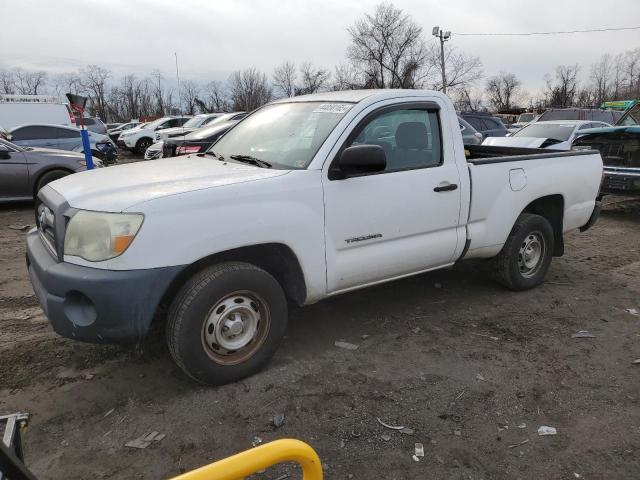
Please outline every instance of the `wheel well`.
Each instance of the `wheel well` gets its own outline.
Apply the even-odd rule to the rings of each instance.
[[[136,141],[136,145],[139,145],[143,140],[147,140],[153,143],[153,138],[147,136],[143,136]]]
[[[564,205],[564,200],[561,194],[556,194],[539,198],[530,203],[523,211],[524,212],[540,215],[549,221],[554,231],[554,256],[562,256],[564,252],[563,227]]]
[[[303,305],[306,298],[306,283],[298,259],[291,249],[285,245],[276,243],[269,243],[234,249],[214,254],[203,258],[186,267],[173,281],[163,296],[160,305],[168,306],[171,300],[186,281],[197,272],[211,265],[229,261],[239,261],[249,263],[263,269],[272,275],[282,287],[288,299],[299,305]]]
[[[35,198],[37,197],[38,189],[38,185],[40,181],[43,177],[44,176],[50,173],[58,171],[59,172],[63,172],[66,174],[71,174],[75,173],[71,170],[65,168],[61,168],[60,167],[56,168],[53,168],[45,171],[40,174],[36,179],[33,185],[33,197]]]

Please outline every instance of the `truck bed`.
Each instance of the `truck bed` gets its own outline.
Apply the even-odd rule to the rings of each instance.
[[[531,160],[538,160],[548,158],[553,158],[572,157],[582,155],[589,155],[598,154],[598,150],[590,150],[570,151],[535,148],[528,148],[497,146],[481,145],[465,145],[465,155],[467,162],[476,165],[481,165],[505,162],[509,162]]]
[[[587,223],[594,209],[602,174],[602,162],[599,152],[595,150],[577,151],[558,151],[543,149],[475,145],[465,147],[471,187],[471,198],[467,226],[470,243],[466,258],[485,258],[497,255],[520,211],[537,211],[531,203],[544,197],[546,210],[552,203],[565,232],[579,228]]]

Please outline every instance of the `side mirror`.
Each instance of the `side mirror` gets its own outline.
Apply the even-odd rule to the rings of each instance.
[[[333,169],[330,175],[330,179],[344,179],[352,176],[383,171],[386,167],[386,155],[384,149],[378,145],[357,145],[346,148],[342,153],[337,163],[337,168]]]
[[[8,159],[11,157],[9,149],[4,145],[2,144],[0,144],[0,159]]]

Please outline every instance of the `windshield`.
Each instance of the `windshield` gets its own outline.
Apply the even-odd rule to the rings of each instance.
[[[535,123],[524,127],[512,135],[518,137],[546,138],[564,141],[569,139],[576,126],[573,124],[549,124]]]
[[[532,113],[526,113],[524,114],[520,114],[517,119],[517,123],[526,123],[530,122],[534,119],[536,115]]]
[[[640,102],[632,108],[628,110],[620,120],[617,125],[624,126],[633,126],[640,125]]]
[[[6,140],[2,138],[0,138],[0,144],[3,145],[20,152],[25,151],[25,149]]]
[[[211,150],[227,159],[234,155],[250,156],[271,163],[275,168],[302,169],[307,167],[322,144],[333,129],[351,107],[350,103],[293,102],[268,105],[246,118],[231,130],[214,145]]]
[[[161,118],[156,120],[155,120],[144,125],[144,128],[151,129],[153,129],[161,124],[166,121],[166,118]]]
[[[195,116],[197,117],[193,117],[183,124],[183,127],[188,128],[194,128],[200,126],[207,118],[208,117]]]

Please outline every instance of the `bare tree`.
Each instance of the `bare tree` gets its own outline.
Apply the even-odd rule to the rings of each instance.
[[[483,77],[482,63],[479,58],[459,51],[454,47],[445,47],[445,65],[447,89],[467,88]],[[427,74],[434,79],[431,84],[434,89],[442,90],[442,71],[441,54],[439,45],[433,44],[429,49]]]
[[[44,89],[47,75],[45,71],[26,71],[20,68],[16,68],[14,71],[15,84],[17,92],[24,95],[38,95]]]
[[[68,72],[66,73],[61,73],[53,76],[49,83],[53,89],[53,93],[58,96],[61,96],[67,93],[71,93],[75,94],[79,93],[82,88],[79,76],[73,72]]]
[[[488,78],[485,90],[490,104],[495,110],[500,111],[511,110],[514,106],[514,101],[518,94],[521,86],[521,81],[512,73],[501,72],[501,74]]]
[[[154,82],[153,91],[153,95],[155,99],[156,108],[155,109],[155,114],[158,116],[164,116],[166,110],[164,102],[164,94],[162,86],[162,81],[164,78],[164,76],[160,70],[155,69],[151,72],[151,76]]]
[[[254,68],[250,68],[242,71],[237,71],[232,74],[229,79],[229,89],[232,106],[234,110],[250,111],[255,109],[270,101],[272,97],[272,93],[265,74]]]
[[[351,43],[347,51],[347,56],[357,70],[362,72],[362,83],[368,87],[377,88],[414,88],[422,86],[427,75],[426,69],[428,52],[422,33],[422,28],[413,21],[410,16],[389,2],[377,4],[374,14],[366,14],[347,30],[351,38]]]
[[[309,62],[304,62],[300,68],[301,82],[300,86],[296,89],[296,94],[308,94],[320,91],[328,87],[331,74],[328,70],[319,67],[315,67]]]
[[[287,98],[295,95],[297,75],[295,64],[291,62],[287,61],[275,68],[272,77],[272,83],[277,95]]]
[[[93,113],[103,119],[107,119],[107,109],[106,94],[107,88],[106,81],[112,75],[110,71],[97,65],[90,65],[80,70],[80,84],[91,100],[91,106]]]
[[[182,82],[180,86],[180,94],[181,104],[183,108],[183,113],[190,115],[195,115],[197,108],[197,100],[200,93],[200,87],[194,81],[188,80]]]
[[[636,98],[640,97],[640,47],[625,53],[625,64],[624,68],[627,85],[627,96]]]
[[[578,83],[577,76],[579,71],[579,67],[576,63],[575,65],[561,65],[556,67],[555,72],[555,78],[548,75],[545,76],[546,90],[545,94],[547,98],[546,106],[555,107],[564,107],[573,105],[578,91]]]
[[[331,89],[334,90],[340,90],[359,89],[364,88],[360,81],[357,71],[351,63],[343,63],[336,66],[334,71],[333,82]]]
[[[223,85],[220,81],[214,80],[205,85],[202,91],[203,97],[195,100],[199,109],[204,113],[224,112],[229,110],[229,103],[227,93]]]
[[[591,71],[590,78],[593,85],[595,105],[599,105],[608,98],[610,87],[612,61],[610,53],[603,55],[599,61],[591,65]]]
[[[16,89],[15,82],[15,77],[12,71],[6,70],[2,70],[0,73],[0,93],[7,94],[15,94]]]
[[[456,110],[470,112],[483,111],[483,101],[481,92],[477,91],[470,87],[463,87],[453,91],[453,99]]]

